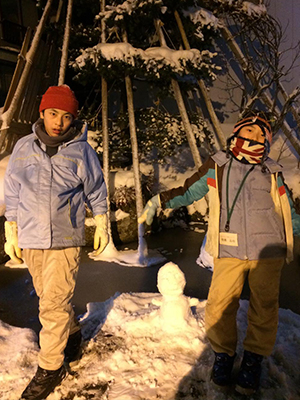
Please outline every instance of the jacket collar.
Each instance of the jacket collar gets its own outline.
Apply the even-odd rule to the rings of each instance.
[[[282,165],[281,165],[270,158],[268,157],[264,162],[264,164],[267,169],[270,173],[274,173],[281,172],[283,169]],[[226,154],[227,153],[223,151],[219,151],[216,153],[211,157],[218,166],[219,167],[221,167],[225,165],[230,159],[231,158],[227,158]]]

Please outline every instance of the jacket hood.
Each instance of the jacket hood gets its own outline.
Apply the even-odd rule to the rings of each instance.
[[[74,123],[73,123],[78,132],[78,133],[75,138],[70,141],[70,142],[81,141],[87,141],[87,135],[88,127],[87,123],[84,122],[79,120],[75,120]],[[69,142],[65,143],[68,144]]]

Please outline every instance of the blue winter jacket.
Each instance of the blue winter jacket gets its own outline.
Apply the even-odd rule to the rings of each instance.
[[[6,209],[5,216],[8,221],[16,221],[18,226],[18,243],[20,248],[43,249],[79,246],[85,245],[84,233],[85,221],[85,202],[95,215],[102,214],[107,211],[106,195],[107,197],[106,187],[98,158],[95,152],[87,142],[87,126],[84,126],[76,138],[60,146],[56,155],[49,157],[43,150],[35,132],[19,140],[15,146],[7,167],[4,186]]]

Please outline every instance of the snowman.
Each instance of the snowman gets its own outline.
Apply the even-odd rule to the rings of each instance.
[[[176,264],[170,262],[161,267],[158,273],[157,284],[158,289],[162,296],[162,298],[152,300],[153,304],[160,307],[159,314],[160,323],[163,330],[172,331],[187,328],[195,321],[190,308],[197,305],[199,301],[195,298],[190,298],[184,295],[183,293],[186,282],[184,274]]]

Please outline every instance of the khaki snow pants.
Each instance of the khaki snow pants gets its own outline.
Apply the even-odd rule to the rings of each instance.
[[[215,352],[226,353],[232,356],[235,354],[237,343],[237,330],[236,319],[240,297],[247,274],[250,290],[250,295],[248,313],[248,325],[246,335],[243,344],[245,350],[266,356],[270,355],[275,344],[278,322],[278,302],[281,271],[285,260],[280,258],[255,260],[241,260],[234,258],[222,258],[214,260],[214,269],[211,286],[209,291],[205,315],[206,332],[212,348]]]
[[[55,370],[61,367],[64,361],[64,350],[66,346],[69,335],[79,330],[80,328],[75,316],[71,302],[74,292],[80,259],[81,247],[72,247],[70,248],[52,249],[46,250],[24,249],[23,254],[33,280],[33,284],[39,299],[39,317],[42,327],[40,334],[40,350],[38,358],[39,367],[49,370]]]

